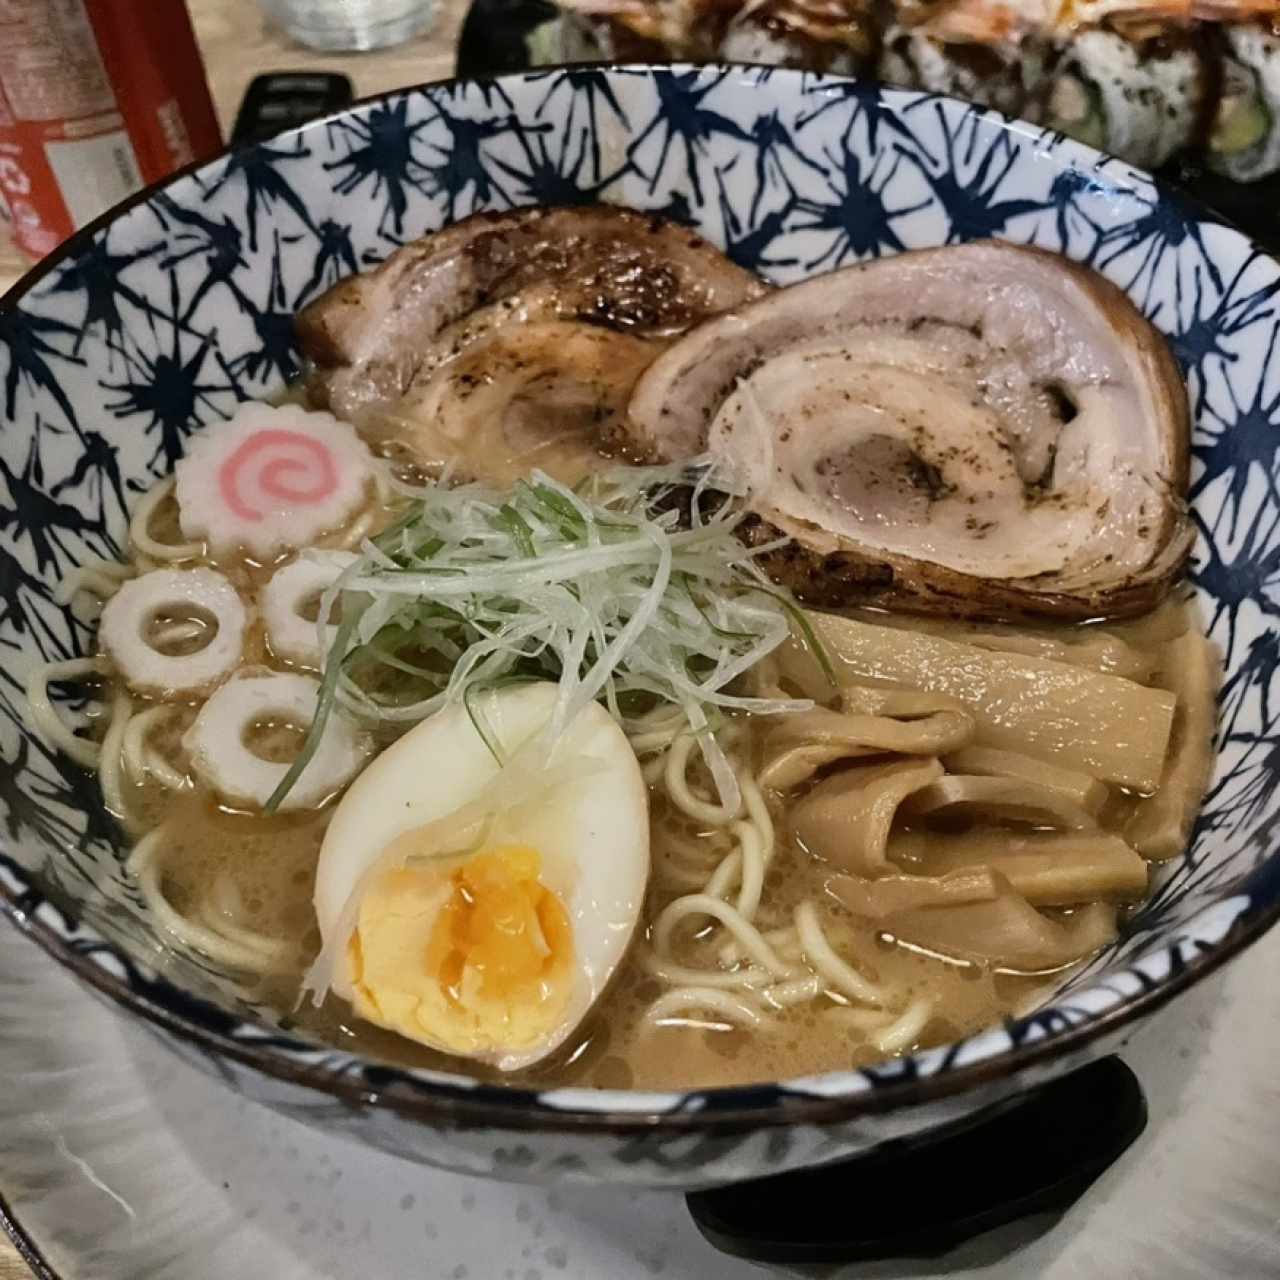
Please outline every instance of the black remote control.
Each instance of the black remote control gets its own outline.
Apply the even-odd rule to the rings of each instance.
[[[266,73],[256,76],[250,84],[240,105],[231,139],[233,145],[241,145],[264,140],[291,128],[349,105],[354,97],[352,82],[345,75],[322,72],[289,72]]]

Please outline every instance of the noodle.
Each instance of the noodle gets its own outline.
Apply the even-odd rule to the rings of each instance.
[[[101,558],[94,558],[74,568],[60,581],[54,593],[54,601],[62,606],[68,604],[81,592],[88,591],[104,600],[110,597],[134,573],[130,566]]]
[[[688,986],[671,991],[654,1002],[646,1012],[646,1019],[655,1026],[672,1021],[680,1015],[697,1010],[715,1012],[730,1024],[756,1029],[764,1027],[768,1016],[756,1005],[740,995],[735,995],[714,988]]]
[[[668,798],[680,812],[721,832],[727,825],[736,843],[705,879],[702,891],[675,898],[660,911],[649,933],[652,950],[642,961],[646,970],[672,988],[650,1006],[645,1019],[652,1027],[669,1022],[675,1014],[695,1010],[716,1014],[731,1024],[761,1030],[768,1024],[768,1014],[745,1002],[742,992],[755,990],[766,1005],[778,1012],[820,999],[825,992],[882,1008],[892,1001],[836,953],[825,935],[812,902],[802,902],[795,910],[793,924],[762,933],[753,923],[761,901],[767,867],[775,848],[774,824],[759,783],[740,764],[734,765],[747,820],[730,820],[725,809],[698,800],[688,782],[689,738],[671,744],[662,776]],[[686,921],[710,916],[730,937],[727,943],[717,945],[718,969],[704,969],[678,963],[673,957],[674,931]],[[899,1036],[913,1038],[920,1015],[912,1004],[891,1027],[902,1026]],[[723,900],[736,881],[739,887],[736,906]],[[681,841],[677,836],[669,844],[678,850]]]
[[[787,958],[789,954],[797,959],[802,954],[797,932],[793,924],[761,932],[762,936],[777,952],[780,956]],[[720,964],[727,966],[732,965],[742,958],[742,952],[735,941],[730,940],[721,947],[717,953]]]
[[[97,743],[79,736],[67,727],[53,706],[49,693],[49,683],[100,678],[110,673],[104,660],[96,658],[78,658],[69,660],[41,664],[32,668],[27,678],[26,691],[32,726],[47,742],[86,769],[98,769],[102,759],[102,747]]]
[[[823,983],[819,975],[811,974],[766,988],[762,994],[765,1000],[779,1009],[790,1007],[811,1001],[822,993]]]
[[[737,843],[702,880],[702,891],[675,898],[658,916],[651,930],[652,955],[643,962],[650,973],[675,986],[652,1006],[646,1016],[651,1025],[661,1023],[673,1009],[712,1008],[734,1022],[744,1021],[743,1005],[706,1004],[705,993],[758,987],[771,978],[776,981],[763,996],[777,1010],[817,998],[821,985],[815,976],[779,957],[752,922],[759,907],[767,868],[775,849],[774,825],[759,785],[745,770],[735,768],[741,805],[747,818],[734,820],[727,807],[710,805],[694,795],[686,777],[693,740],[686,735],[670,744],[661,776],[671,803],[687,817],[711,826],[716,835],[727,828]],[[704,916],[712,916],[731,937],[739,954],[751,962],[744,968],[697,969],[672,960],[673,933],[682,922]],[[675,878],[697,885],[696,873],[689,867]],[[736,882],[739,887],[735,906],[722,900]],[[767,1015],[755,1009],[748,1025],[762,1025]],[[679,849],[679,837],[670,843]]]
[[[835,990],[855,1000],[874,1005],[884,1005],[886,1001],[885,993],[854,970],[835,953],[822,930],[812,903],[804,902],[795,911],[796,929],[807,959]]]
[[[126,863],[126,868],[134,878],[146,904],[159,924],[182,944],[203,953],[210,959],[236,969],[261,973],[271,972],[279,968],[288,957],[290,950],[287,944],[238,928],[229,928],[220,921],[217,927],[191,919],[175,910],[163,893],[158,857],[159,850],[168,832],[163,824],[149,832],[139,840]]]
[[[684,896],[670,903],[659,915],[652,928],[653,947],[660,957],[671,954],[671,935],[676,926],[686,920],[706,915],[715,918],[732,934],[747,956],[756,963],[778,977],[790,977],[791,969],[781,961],[759,932],[737,909],[722,900],[705,893]]]
[[[934,1003],[927,998],[921,997],[911,1002],[902,1013],[895,1016],[876,1010],[835,1007],[824,1011],[824,1018],[830,1023],[856,1031],[859,1035],[868,1037],[880,1053],[891,1055],[910,1049],[917,1041],[933,1015]]]
[[[123,740],[123,757],[125,768],[134,781],[141,783],[148,775],[165,787],[174,790],[182,789],[190,784],[188,776],[168,763],[161,754],[147,746],[147,738],[159,723],[171,717],[176,708],[166,705],[158,705],[133,715],[126,728]]]
[[[132,713],[132,700],[122,689],[117,689],[113,697],[110,722],[102,743],[99,777],[104,799],[108,809],[130,829],[135,829],[135,823],[131,816],[124,789],[124,743]]]
[[[154,561],[168,562],[192,559],[202,555],[205,548],[202,542],[163,543],[154,538],[150,532],[151,523],[162,504],[173,495],[176,484],[175,478],[171,476],[149,489],[136,507],[129,524],[129,534],[132,545],[142,555]]]
[[[727,1059],[744,1043],[793,1071],[809,1070],[795,1042],[813,1039],[809,1027],[840,1029],[821,1044],[801,1046],[828,1066],[905,1052],[940,1032],[930,1025],[940,1010],[949,1031],[1028,1003],[1028,986],[997,990],[993,975],[1002,968],[1045,972],[1076,963],[1115,935],[1116,905],[1139,901],[1146,891],[1148,857],[1171,856],[1183,848],[1208,769],[1214,661],[1202,637],[1167,617],[1109,632],[1040,634],[893,619],[885,625],[813,615],[836,660],[843,687],[808,682],[807,655],[780,651],[750,670],[736,711],[718,710],[715,725],[670,705],[622,721],[652,795],[649,898],[629,975],[604,999],[612,1011],[610,1054],[621,1054],[629,1071],[648,1056],[662,1065],[627,1077],[647,1085],[719,1035],[740,1032],[709,1052]],[[315,949],[299,926],[254,928],[271,896],[234,857],[199,875],[190,871],[188,834],[173,817],[211,807],[181,752],[172,751],[189,716],[192,694],[135,699],[122,681],[110,683],[103,715],[74,730],[57,710],[48,689],[58,681],[113,679],[107,659],[85,657],[34,668],[28,679],[31,720],[39,734],[79,764],[99,772],[104,803],[139,838],[125,866],[156,923],[174,941],[235,972],[280,977],[280,1004],[293,1004],[298,975]],[[138,571],[204,555],[203,543],[162,541],[172,480],[156,485],[133,512],[130,563],[85,562],[64,581],[60,599],[84,592],[105,600]],[[369,550],[392,487],[379,475],[372,506],[322,542]],[[420,715],[420,708],[377,699],[396,690],[362,689],[344,676],[338,697],[366,698],[386,722]],[[164,647],[199,645],[206,625],[180,616],[155,629],[149,640]],[[241,590],[275,567],[214,563]],[[247,632],[239,670],[270,660],[258,627]],[[1159,773],[1160,790],[1134,801],[1116,787]],[[288,887],[300,902],[309,889],[314,853]],[[216,818],[208,839],[221,839],[244,817]],[[969,1023],[954,1011],[962,987],[973,994]],[[797,691],[827,698],[826,704],[798,710]],[[788,699],[787,717],[748,714]],[[409,652],[399,664],[412,680],[420,658]],[[1114,724],[1127,724],[1129,746],[1117,745]],[[667,1035],[693,1037],[665,1049]],[[725,1064],[705,1067],[713,1083]]]
[[[932,1016],[933,1010],[931,1002],[923,998],[915,1001],[890,1025],[874,1033],[872,1037],[878,1049],[886,1055],[896,1054],[911,1048],[919,1038]]]
[[[728,855],[714,874],[705,891],[712,896],[721,897],[735,878],[739,880],[740,886],[736,908],[745,919],[753,918],[760,902],[766,866],[763,841],[758,826],[749,822],[734,822],[731,829],[740,842],[738,848]]]
[[[317,541],[315,545],[336,550],[352,550],[360,547],[365,540],[376,533],[383,522],[382,508],[386,506],[392,495],[392,490],[383,468],[379,467],[374,471],[374,501],[347,527]]]
[[[655,955],[646,952],[640,960],[647,973],[673,986],[701,986],[728,989],[755,989],[767,987],[776,980],[776,976],[760,966],[739,967],[721,972],[693,968],[660,959]]]
[[[731,808],[722,803],[716,804],[701,799],[694,794],[687,781],[687,769],[695,743],[691,735],[685,734],[674,741],[668,750],[664,770],[664,779],[667,793],[680,810],[688,816],[712,826],[722,825],[734,819],[740,809],[741,801]]]
[[[650,717],[629,734],[629,740],[634,751],[641,757],[652,752],[667,750],[677,736],[686,731],[686,717],[682,711],[674,710]],[[666,760],[664,756],[655,761],[666,768]]]
[[[676,865],[669,860],[661,865],[658,872],[661,879],[671,887],[684,890],[701,890],[707,888],[707,874],[705,868],[684,867]]]

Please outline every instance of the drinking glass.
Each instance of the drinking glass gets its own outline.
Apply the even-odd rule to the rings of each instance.
[[[259,0],[267,16],[295,40],[311,48],[326,51],[362,51],[386,47],[403,42],[426,29],[435,16],[436,0]]]

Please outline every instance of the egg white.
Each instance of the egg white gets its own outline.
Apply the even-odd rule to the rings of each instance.
[[[649,876],[649,832],[646,790],[636,757],[618,724],[601,705],[592,702],[560,736],[545,761],[551,767],[586,761],[581,779],[562,784],[520,809],[521,826],[502,835],[536,849],[542,857],[542,883],[561,898],[573,928],[575,973],[566,1012],[542,1041],[518,1050],[501,1047],[474,1056],[507,1072],[529,1064],[553,1052],[573,1031],[603,991],[626,952],[638,922]],[[332,978],[333,991],[348,1000],[352,994],[346,948],[353,922],[349,904],[367,870],[399,836],[451,814],[478,797],[497,777],[500,767],[480,735],[467,708],[456,704],[428,718],[377,757],[352,784],[336,809],[324,839],[317,866],[314,905],[324,947],[338,955]],[[472,711],[482,716],[508,758],[545,728],[557,699],[557,686],[542,681],[491,691],[476,699]]]

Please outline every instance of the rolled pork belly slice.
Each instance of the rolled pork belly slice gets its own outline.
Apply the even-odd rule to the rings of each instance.
[[[466,444],[464,477],[500,483],[538,464],[570,483],[604,459],[602,432],[625,407],[636,377],[673,339],[695,323],[764,294],[769,287],[694,232],[662,217],[601,205],[571,208],[536,208],[477,215],[402,248],[374,270],[342,281],[302,310],[295,321],[299,344],[312,365],[308,395],[355,424],[367,441],[386,455],[438,472],[462,436]],[[474,435],[478,422],[490,436]]]
[[[656,361],[638,381],[625,421],[631,449],[663,461],[708,456],[750,496],[746,537],[761,545],[787,540],[761,553],[764,567],[808,602],[826,606],[871,605],[960,617],[1084,619],[1144,613],[1162,598],[1183,569],[1192,536],[1186,512],[1189,418],[1184,384],[1165,343],[1123,293],[1097,274],[1045,251],[996,242],[981,242],[867,262],[789,288],[697,327]]]

